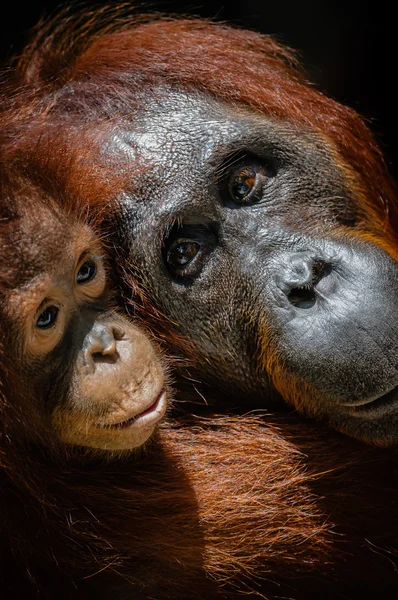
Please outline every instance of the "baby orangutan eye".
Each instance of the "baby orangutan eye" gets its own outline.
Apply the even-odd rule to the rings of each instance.
[[[89,259],[82,265],[77,273],[76,278],[76,284],[84,284],[89,282],[93,280],[96,275],[97,271],[97,267],[95,261],[91,259]]]
[[[42,311],[37,319],[36,323],[36,327],[40,329],[48,329],[54,326],[57,320],[59,309],[57,306],[52,305],[47,307]]]

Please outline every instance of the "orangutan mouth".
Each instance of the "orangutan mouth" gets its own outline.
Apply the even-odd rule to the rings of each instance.
[[[383,416],[389,413],[396,413],[396,401],[398,401],[398,385],[385,394],[376,398],[368,400],[350,406],[353,410],[353,414],[360,416],[376,416],[374,417]]]
[[[163,388],[154,402],[143,411],[121,422],[112,424],[100,424],[99,427],[103,429],[125,429],[133,427],[138,428],[154,424],[162,418],[166,412],[167,402],[167,396],[166,392]]]

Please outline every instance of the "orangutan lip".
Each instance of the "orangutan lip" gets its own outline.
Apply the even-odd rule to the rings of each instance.
[[[154,424],[161,419],[165,413],[167,406],[167,396],[166,391],[162,389],[153,403],[143,411],[124,421],[114,424],[100,424],[99,427],[103,429],[126,429],[135,426],[141,427]]]
[[[395,401],[398,400],[398,386],[397,386],[385,394],[376,398],[364,401],[360,403],[350,405],[354,412],[354,414],[362,415],[371,414],[381,414],[389,409],[393,408],[395,411]]]

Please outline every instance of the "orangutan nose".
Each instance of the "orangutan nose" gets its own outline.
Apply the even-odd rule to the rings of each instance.
[[[321,258],[308,253],[297,253],[289,256],[286,263],[282,268],[282,272],[278,278],[278,285],[286,295],[290,303],[298,308],[306,309],[311,307],[317,302],[317,287],[321,280],[331,272],[332,267],[330,263]]]
[[[89,333],[87,335],[84,344],[84,354],[86,365],[91,362],[98,363],[108,361],[116,362],[118,358],[117,346],[117,342],[123,338],[124,334],[122,327],[118,324],[110,324],[96,323]]]

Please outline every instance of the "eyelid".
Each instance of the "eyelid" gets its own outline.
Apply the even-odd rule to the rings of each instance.
[[[220,144],[208,159],[206,165],[212,175],[219,173],[223,171],[223,166],[233,165],[237,160],[242,159],[244,160],[251,157],[260,161],[273,164],[279,170],[291,162],[297,155],[297,149],[290,139],[287,139],[281,134],[276,137],[276,133],[262,128],[255,131],[251,130],[249,135],[244,135],[243,131],[239,137]]]
[[[235,171],[234,167],[241,163],[248,162],[253,155],[245,150],[236,150],[230,154],[225,157],[215,170],[214,172],[216,181],[221,181],[228,176],[229,172]]]
[[[75,269],[74,276],[76,282],[77,275],[80,269],[86,262],[90,261],[94,262],[97,268],[97,272],[92,279],[88,282],[82,285],[88,285],[96,280],[98,273],[105,270],[104,260],[104,256],[99,252],[93,252],[89,250],[85,250],[81,255],[79,259],[76,264]]]
[[[47,297],[40,304],[34,315],[33,320],[29,319],[29,326],[25,337],[26,351],[31,355],[39,357],[50,352],[59,344],[63,337],[66,324],[66,313],[64,305],[56,299]],[[46,308],[53,306],[58,308],[57,318],[53,326],[46,328],[37,327],[36,323],[40,315]]]
[[[91,252],[90,250],[87,250],[83,251],[76,263],[75,270],[76,273],[82,265],[88,260],[92,260],[97,263],[97,261],[100,261],[101,257],[99,254]]]
[[[79,301],[79,298],[84,301],[90,300],[93,301],[97,300],[103,294],[106,287],[106,280],[107,280],[105,267],[103,259],[100,253],[94,253],[86,250],[81,256],[75,270],[74,290],[76,301]],[[91,259],[95,264],[96,268],[96,272],[92,279],[86,282],[77,284],[77,274],[82,266]]]
[[[59,309],[63,308],[61,304],[57,299],[53,298],[45,297],[47,298],[44,298],[35,312],[34,320],[35,324],[41,313],[47,308],[51,306],[55,306]]]
[[[240,165],[244,168],[245,166],[256,165],[261,165],[269,174],[269,176],[275,176],[283,166],[286,159],[281,153],[280,149],[262,144],[261,147],[249,149],[247,148],[241,148],[231,152],[221,159],[214,171],[215,183],[220,184],[234,172],[238,171]]]

